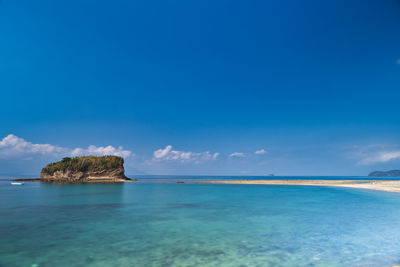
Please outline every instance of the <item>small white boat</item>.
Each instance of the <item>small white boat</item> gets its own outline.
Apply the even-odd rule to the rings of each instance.
[[[11,182],[11,185],[24,185],[24,183],[22,182]]]

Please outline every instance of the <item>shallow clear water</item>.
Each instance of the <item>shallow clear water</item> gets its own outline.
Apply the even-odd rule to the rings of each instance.
[[[0,266],[389,266],[400,263],[400,194],[341,188],[294,186],[185,184],[165,183],[133,183],[110,185],[50,185],[26,182],[24,186],[11,186],[8,181],[0,181]]]

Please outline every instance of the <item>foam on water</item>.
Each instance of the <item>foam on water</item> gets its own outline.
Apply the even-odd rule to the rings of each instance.
[[[294,186],[237,185],[132,183],[117,185],[48,185],[37,183],[27,183],[23,186],[14,187],[5,182],[0,182],[0,266],[390,266],[400,262],[400,194],[341,188]]]

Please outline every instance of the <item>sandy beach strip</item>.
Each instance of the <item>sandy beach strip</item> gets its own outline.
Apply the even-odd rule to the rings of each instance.
[[[237,184],[260,185],[289,185],[312,186],[321,186],[340,187],[353,188],[373,190],[400,193],[400,180],[217,180],[213,181],[196,181],[202,183],[230,184]]]

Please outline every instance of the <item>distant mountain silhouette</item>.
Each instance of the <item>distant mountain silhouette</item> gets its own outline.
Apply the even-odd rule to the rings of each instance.
[[[388,171],[376,171],[372,172],[367,176],[374,176],[391,177],[400,177],[400,170],[392,170]]]

